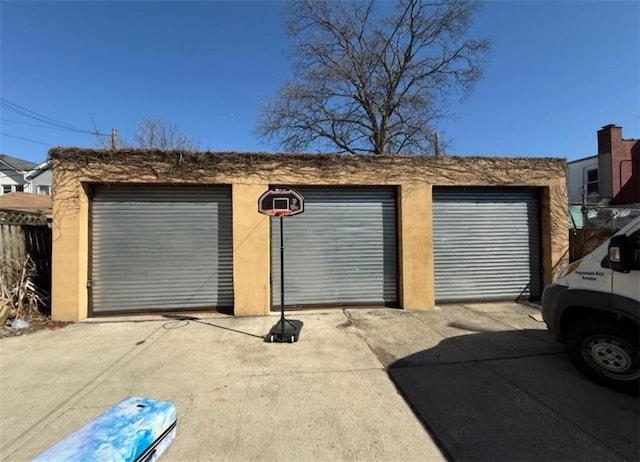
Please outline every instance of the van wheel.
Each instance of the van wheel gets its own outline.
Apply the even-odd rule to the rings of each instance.
[[[639,342],[638,331],[607,318],[592,318],[580,321],[569,327],[565,337],[565,345],[568,356],[576,368],[594,382],[622,392],[638,394],[640,386],[640,375]]]

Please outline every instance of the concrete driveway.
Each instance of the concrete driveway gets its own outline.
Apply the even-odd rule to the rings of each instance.
[[[261,340],[277,317],[235,318],[215,314],[189,320],[169,319],[160,316],[83,322],[62,329],[0,340],[0,460],[26,460],[36,455],[126,396],[141,396],[173,401],[178,409],[178,436],[162,460],[225,460],[229,461],[282,460],[634,460],[638,459],[639,400],[593,385],[574,371],[542,323],[532,318],[538,310],[521,305],[505,303],[480,305],[450,305],[428,312],[376,309],[333,310],[291,313],[287,317],[305,322],[300,341],[295,344],[265,344]]]

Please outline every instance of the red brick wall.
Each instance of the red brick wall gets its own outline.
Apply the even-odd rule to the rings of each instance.
[[[621,156],[615,157],[612,156],[612,167],[617,169],[616,175],[619,179],[619,183],[613,183],[614,189],[614,201],[617,203],[640,203],[640,140],[622,140],[622,152],[630,153],[625,157]]]
[[[622,140],[622,128],[612,125],[607,125],[598,131],[598,154],[611,153],[611,161],[612,203],[618,204],[633,203],[640,203],[640,140]]]

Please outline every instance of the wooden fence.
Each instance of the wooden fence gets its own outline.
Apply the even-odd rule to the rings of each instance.
[[[573,262],[583,257],[591,252],[618,230],[615,229],[574,229],[569,232],[569,239],[570,261]]]
[[[32,260],[35,267],[35,271],[30,279],[41,295],[49,295],[51,291],[51,259],[52,237],[51,229],[47,224],[46,217],[33,214],[6,212],[0,211],[0,276],[10,287],[17,282],[17,277],[28,258]],[[50,303],[47,296],[47,304],[44,308],[45,313],[50,312]]]

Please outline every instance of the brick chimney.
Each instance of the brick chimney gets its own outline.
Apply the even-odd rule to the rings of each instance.
[[[614,124],[609,124],[601,128],[597,133],[598,141],[598,154],[612,154],[612,145],[614,145],[618,142],[622,140],[622,127],[617,126]]]
[[[599,189],[601,197],[610,199],[612,203],[622,204],[627,203],[640,203],[640,174],[638,170],[640,159],[640,140],[622,140],[622,128],[612,123],[603,127],[597,132],[598,148]]]

